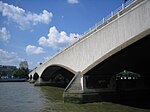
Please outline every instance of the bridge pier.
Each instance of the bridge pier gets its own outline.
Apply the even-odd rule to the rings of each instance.
[[[112,96],[115,96],[116,90],[115,82],[112,76],[112,79],[110,81],[110,86],[106,89],[99,89],[95,88],[89,89],[86,87],[87,83],[86,81],[87,81],[85,76],[84,76],[79,72],[78,72],[71,81],[65,89],[63,94],[64,102],[80,103],[84,103],[97,102],[102,101],[113,100],[114,97]]]
[[[144,80],[140,78],[140,75],[138,75],[135,73],[128,71],[123,71],[118,74],[110,76],[110,78],[104,77],[105,76],[102,77],[90,75],[90,76],[86,74],[84,75],[83,76],[80,72],[75,75],[69,84],[65,89],[63,94],[64,102],[81,103],[99,102],[102,101],[121,102],[134,101],[138,99],[138,100],[143,101],[145,100],[150,101],[150,98],[148,94],[150,93],[150,91],[148,85],[145,85],[143,81]]]
[[[69,102],[78,103],[82,103],[83,101],[82,102],[83,96],[83,94],[84,90],[83,92],[84,86],[83,88],[84,84],[83,85],[84,81],[83,83],[83,77],[82,77],[80,72],[79,72],[76,74],[75,75],[68,85],[65,89],[63,94],[64,102]]]

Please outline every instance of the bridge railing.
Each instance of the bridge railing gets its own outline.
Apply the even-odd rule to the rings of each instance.
[[[128,7],[137,1],[139,0],[128,0],[127,2],[122,4],[120,7],[113,11],[108,15],[105,17],[99,22],[94,25],[96,26],[90,27],[92,28],[88,28],[90,29],[85,32],[84,33],[84,34],[80,36],[82,37],[86,37],[91,34],[91,32],[98,28],[99,29],[103,27],[103,25],[104,27],[106,22],[107,24],[107,21],[111,22],[108,20],[112,20],[110,19],[112,18],[120,12]],[[99,27],[100,26],[102,27]]]

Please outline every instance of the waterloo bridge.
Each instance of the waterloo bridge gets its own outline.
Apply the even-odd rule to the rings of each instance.
[[[59,86],[65,88],[63,96],[65,101],[73,99],[74,102],[83,102],[102,101],[103,99],[110,100],[112,95],[116,95],[118,91],[124,91],[123,93],[127,94],[134,90],[139,94],[139,91],[150,90],[150,0],[129,0],[129,1],[122,5],[122,6],[105,18],[98,24],[88,32],[84,34],[82,38],[60,52],[44,63],[39,66],[30,73],[29,72],[30,81],[35,83],[35,85],[42,85]],[[118,80],[116,75],[125,70],[130,71],[140,74],[140,77],[129,76],[131,77],[122,76]]]

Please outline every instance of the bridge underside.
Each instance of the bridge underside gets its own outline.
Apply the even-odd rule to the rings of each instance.
[[[137,73],[141,75],[141,79],[143,79],[145,84],[149,86],[150,86],[150,55],[149,51],[150,45],[150,35],[147,36],[133,44],[124,49],[107,59],[86,73],[84,76],[89,77],[87,81],[87,87],[89,87],[95,85],[95,87],[99,87],[101,86],[97,85],[99,80],[103,80],[103,79],[108,81],[113,76],[111,75],[116,75],[116,74],[125,70],[131,71]]]
[[[81,100],[77,100],[77,103],[84,102],[103,101],[103,100],[110,101],[120,101],[125,100],[125,102],[129,101],[131,99],[137,102],[138,102],[139,98],[143,104],[146,100],[150,101],[149,92],[150,94],[150,55],[149,51],[150,45],[150,35],[148,35],[140,40],[125,48],[120,51],[99,64],[85,74],[83,76],[83,81],[76,83],[76,80],[68,87],[64,93],[64,98],[68,99],[66,101],[72,102],[72,98],[74,103],[76,103],[75,99],[79,99]],[[117,80],[116,76],[115,75],[125,70],[140,74],[140,77],[136,80]],[[78,88],[82,88],[82,90],[78,90]]]
[[[64,68],[63,68],[59,66],[50,66],[46,68],[43,72],[40,78],[37,80],[40,80],[36,82],[35,85],[45,85],[54,86],[61,87],[65,88],[73,77],[74,75],[74,74]]]

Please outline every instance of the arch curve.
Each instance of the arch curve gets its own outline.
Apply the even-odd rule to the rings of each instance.
[[[70,72],[74,70],[69,69],[61,65],[62,66],[54,65],[50,65],[52,66],[48,66],[47,69],[46,67],[42,73],[40,78],[42,78],[42,80],[51,82],[54,86],[57,86],[66,87],[73,77],[74,77],[75,73],[76,72]]]
[[[34,73],[33,78],[35,80],[37,80],[39,77],[38,73]]]
[[[52,66],[60,67],[69,71],[74,74],[76,74],[76,71],[72,69],[71,68],[61,64],[53,64],[47,67],[54,67]]]

